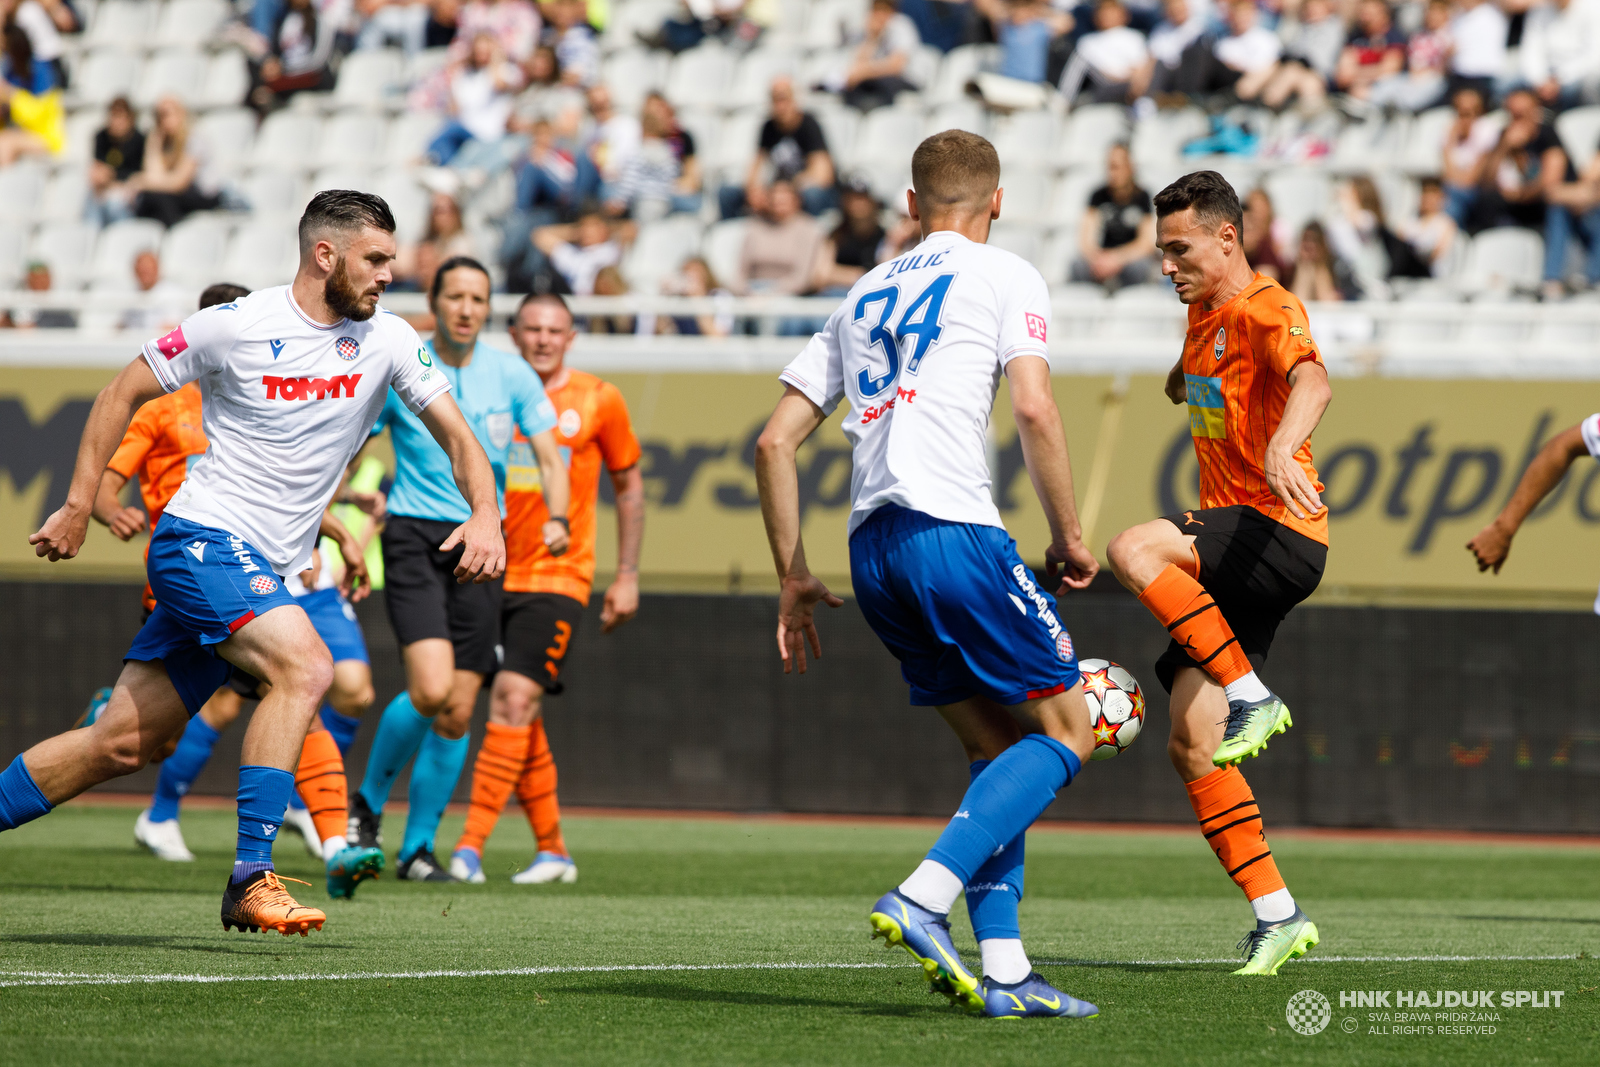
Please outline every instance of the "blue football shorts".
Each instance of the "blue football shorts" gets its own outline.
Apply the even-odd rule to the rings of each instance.
[[[150,543],[146,574],[158,604],[137,635],[124,660],[161,661],[191,716],[226,682],[233,666],[214,654],[214,646],[228,639],[237,629],[270,610],[295,603],[258,548],[228,532],[167,514],[160,521]]]
[[[901,663],[913,706],[948,705],[979,694],[1007,706],[1062,692],[1077,684],[1079,675],[1073,644],[1057,613],[1055,601],[1018,557],[1014,541],[1003,528],[946,521],[892,504],[875,510],[850,538],[853,585],[858,604],[874,631]]]
[[[338,589],[330,587],[313,591],[296,599],[297,603],[305,610],[316,631],[328,647],[334,661],[357,660],[366,663],[370,661],[363,631],[352,607]]]

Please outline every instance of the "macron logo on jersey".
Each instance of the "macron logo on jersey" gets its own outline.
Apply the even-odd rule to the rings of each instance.
[[[1042,316],[1032,313],[1025,313],[1025,321],[1027,332],[1030,338],[1043,342],[1047,342],[1047,325],[1045,320]]]
[[[321,378],[263,376],[262,381],[267,390],[267,400],[279,399],[289,401],[331,398],[340,398],[341,394],[347,398],[353,398],[362,373]]]
[[[269,340],[269,343],[274,361],[279,357],[284,346],[285,342],[281,340]]]
[[[203,562],[206,545],[204,541],[196,541],[186,547],[198,561]]]
[[[188,345],[181,326],[179,326],[166,335],[155,342],[157,349],[167,360],[171,360],[186,350]]]

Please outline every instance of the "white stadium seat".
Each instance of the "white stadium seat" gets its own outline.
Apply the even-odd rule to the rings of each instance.
[[[224,0],[168,0],[160,14],[154,39],[164,45],[200,45],[205,43],[219,30],[230,15],[230,5]]]
[[[857,132],[862,120],[861,114],[854,109],[845,106],[834,97],[828,97],[826,106],[814,107],[810,109],[823,131],[824,138],[836,169],[848,170],[855,160],[855,147]],[[764,121],[766,116],[763,108],[761,115]]]
[[[244,108],[225,108],[207,112],[194,123],[193,134],[196,140],[204,144],[209,165],[223,173],[236,174],[249,159],[256,135],[256,118],[254,112]]]
[[[135,256],[142,251],[159,249],[163,235],[163,228],[160,223],[146,219],[128,219],[114,223],[100,231],[93,254],[91,274],[93,280],[123,282],[129,277]]]
[[[1030,262],[1034,261],[1038,251],[1040,234],[1037,227],[1021,222],[1008,223],[1002,219],[992,225],[987,244],[1013,253]]]
[[[193,107],[202,103],[204,84],[208,66],[205,57],[195,51],[184,48],[164,50],[150,57],[146,62],[132,97],[133,104],[140,109],[150,108],[163,98],[174,95],[187,106]]]
[[[721,127],[721,115],[713,109],[677,109],[676,114],[678,125],[694,139],[696,155],[704,169],[716,158],[720,143]]]
[[[244,103],[251,85],[251,77],[246,59],[241,50],[229,48],[210,57],[200,97],[201,106],[207,108],[234,107]]]
[[[894,107],[885,107],[869,112],[861,121],[855,135],[855,147],[851,159],[858,163],[888,159],[909,161],[911,155],[922,139],[923,115],[916,110]]]
[[[305,201],[301,193],[302,181],[297,175],[270,167],[256,168],[237,183],[239,193],[247,201],[256,219],[279,217],[298,211]]]
[[[924,125],[924,134],[929,135],[951,129],[958,129],[984,136],[990,134],[989,125],[981,105],[972,100],[961,100],[942,105],[930,111]],[[1002,162],[1006,159],[1002,152]]]
[[[698,251],[700,240],[700,224],[696,219],[681,215],[642,225],[637,237],[624,258],[622,272],[635,291],[653,293],[658,291],[663,280],[677,271],[684,261]]]
[[[23,252],[27,242],[27,234],[24,226],[19,223],[0,224],[0,286],[15,287],[20,285],[26,264]],[[52,288],[60,288],[55,279],[52,274]]]
[[[770,84],[774,78],[785,75],[793,76],[799,65],[799,56],[786,49],[759,48],[747,54],[738,61],[731,83],[722,106],[729,108],[766,106],[769,100]]]
[[[408,85],[415,85],[447,65],[449,61],[449,50],[446,46],[422,50],[406,58],[403,75],[403,82]]]
[[[258,133],[252,156],[254,165],[286,170],[307,169],[311,166],[320,137],[322,118],[317,114],[292,110],[283,110],[271,114],[263,123]]]
[[[757,152],[761,128],[766,118],[765,112],[758,109],[747,109],[723,117],[715,155],[709,156],[707,161],[720,172],[722,181],[735,184],[743,184],[746,170]]]
[[[1568,154],[1577,168],[1582,170],[1600,149],[1600,106],[1588,106],[1569,110],[1557,118],[1556,127]]]
[[[989,133],[1001,161],[1003,169],[1015,164],[1038,166],[1055,159],[1054,152],[1062,125],[1054,113],[1045,108],[996,118]],[[981,134],[986,131],[968,126],[962,127]]]
[[[665,95],[677,106],[717,106],[726,104],[733,76],[733,57],[721,46],[702,45],[677,55],[669,64],[665,84]]]
[[[280,220],[251,223],[238,229],[231,238],[217,276],[254,289],[286,284],[292,280],[298,261],[298,249],[293,227],[284,225]]]
[[[219,279],[219,269],[222,263],[230,227],[226,219],[209,212],[191,216],[171,228],[166,234],[161,245],[162,272],[166,278],[201,288]]]
[[[332,104],[338,108],[364,107],[376,110],[384,107],[395,98],[391,96],[401,85],[403,66],[403,54],[397,49],[372,49],[353,52],[342,61],[332,96]]]
[[[1130,132],[1124,108],[1107,105],[1088,105],[1079,108],[1071,114],[1056,142],[1055,160],[1060,166],[1083,167],[1103,176],[1106,152],[1114,142],[1129,140]],[[1152,121],[1181,133],[1194,123],[1186,111],[1179,112],[1184,118],[1162,119],[1159,115],[1140,124],[1141,130]]]
[[[1517,289],[1531,290],[1537,287],[1542,275],[1544,244],[1542,237],[1533,231],[1514,227],[1505,227],[1484,231],[1474,238],[1462,269],[1454,280],[1459,287],[1468,292],[1501,292]]]
[[[924,99],[930,106],[939,106],[966,98],[966,85],[982,69],[998,56],[993,46],[979,45],[965,45],[953,49],[944,56],[934,77],[924,87]]]
[[[1325,174],[1306,168],[1281,168],[1267,175],[1262,184],[1272,202],[1275,218],[1284,222],[1291,233],[1298,235],[1306,223],[1321,216],[1332,206],[1332,183]]]
[[[1175,111],[1161,111],[1143,120],[1133,129],[1130,144],[1136,168],[1170,164],[1178,160],[1184,143],[1207,134],[1211,128],[1210,118],[1200,109],[1191,107]],[[1089,154],[1090,145],[1080,143],[1070,122],[1063,144],[1063,151],[1075,152],[1074,162],[1086,162],[1103,168],[1105,150],[1116,137],[1108,137],[1099,144],[1097,153]]]
[[[403,243],[413,243],[421,239],[427,229],[430,194],[417,183],[409,172],[391,169],[386,169],[374,180],[370,189],[387,202],[397,223],[397,239]]]
[[[716,223],[706,229],[701,241],[701,253],[711,268],[713,274],[723,286],[730,285],[737,276],[742,253],[744,238],[748,223],[746,219],[731,219]]]
[[[76,221],[82,219],[89,192],[87,166],[73,163],[58,167],[44,184],[35,209],[35,218],[40,221]]]
[[[866,6],[857,0],[814,0],[810,8],[802,39],[803,47],[808,51],[816,52],[841,49],[863,25],[865,20]]]
[[[610,89],[615,106],[624,112],[637,113],[647,93],[661,90],[666,83],[667,57],[661,53],[640,48],[628,48],[612,54],[603,62],[603,81]],[[718,106],[727,106],[718,101]]]
[[[100,108],[82,108],[68,114],[65,127],[65,146],[60,157],[61,161],[86,162],[92,158],[94,134],[104,125],[105,115]]]
[[[432,139],[436,136],[446,120],[446,116],[431,112],[407,110],[396,116],[391,123],[385,140],[386,150],[383,159],[387,166],[404,167],[409,166],[421,159]]]
[[[133,0],[104,0],[98,7],[84,37],[84,44],[91,48],[107,47],[128,50],[143,47],[154,30],[158,4]]]
[[[48,222],[37,230],[29,246],[26,259],[44,261],[51,267],[53,287],[59,289],[79,289],[86,278],[91,251],[94,245],[95,231],[85,223],[75,221]]]
[[[338,189],[351,189],[366,192],[371,190],[374,178],[372,170],[361,166],[334,166],[321,169],[312,175],[305,189],[305,199],[307,203],[316,194],[323,191]]]
[[[389,124],[385,117],[379,114],[355,111],[339,113],[327,119],[323,126],[319,145],[313,159],[317,166],[337,166],[366,165],[381,158]]]
[[[1004,189],[1002,204],[1002,219],[1007,222],[1033,224],[1049,221],[1053,181],[1051,175],[1041,167],[1016,165],[1002,169],[1000,186]]]
[[[130,94],[135,86],[142,63],[137,55],[119,50],[103,49],[88,54],[74,66],[69,97],[78,105],[102,107],[116,97]]]
[[[44,182],[45,174],[38,161],[26,159],[0,171],[0,219],[32,220],[36,215],[37,204]]]

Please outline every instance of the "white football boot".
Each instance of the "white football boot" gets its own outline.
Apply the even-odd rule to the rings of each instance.
[[[577,879],[577,868],[571,856],[542,851],[537,854],[534,862],[527,868],[512,876],[511,881],[516,884],[574,883]]]
[[[149,819],[150,812],[147,808],[138,815],[135,826],[135,837],[137,842],[147,848],[159,859],[176,862],[192,862],[196,858],[187,847],[176,819],[155,823]]]
[[[291,805],[286,811],[283,827],[301,836],[309,854],[319,861],[323,860],[320,836],[308,808],[297,808]]]

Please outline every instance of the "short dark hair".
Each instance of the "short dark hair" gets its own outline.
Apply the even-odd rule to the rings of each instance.
[[[320,192],[314,196],[304,211],[298,226],[298,238],[301,257],[305,256],[323,234],[331,230],[347,233],[365,227],[371,227],[392,234],[396,229],[396,223],[388,204],[379,196],[354,190],[339,189]]]
[[[471,269],[481,272],[489,281],[492,292],[493,282],[489,270],[477,259],[463,254],[447,258],[438,268],[434,274],[429,293],[429,302],[430,306],[437,300],[446,274],[457,269]]]
[[[250,290],[240,285],[229,283],[217,283],[207,287],[199,297],[199,310],[218,305],[232,303],[250,294]]]
[[[1207,170],[1193,172],[1178,179],[1157,194],[1154,203],[1158,218],[1193,208],[1198,222],[1209,228],[1219,228],[1224,223],[1231,223],[1242,234],[1243,222],[1243,210],[1239,197],[1231,184],[1219,172]]]
[[[983,137],[963,130],[949,129],[929,136],[920,143],[912,156],[912,184],[920,203],[924,209],[977,202],[992,197],[1000,179],[1000,163],[994,146]]]
[[[561,294],[553,292],[529,292],[521,301],[512,317],[513,324],[519,317],[522,311],[529,306],[542,304],[560,307],[567,315],[570,322],[576,322],[567,301]]]

